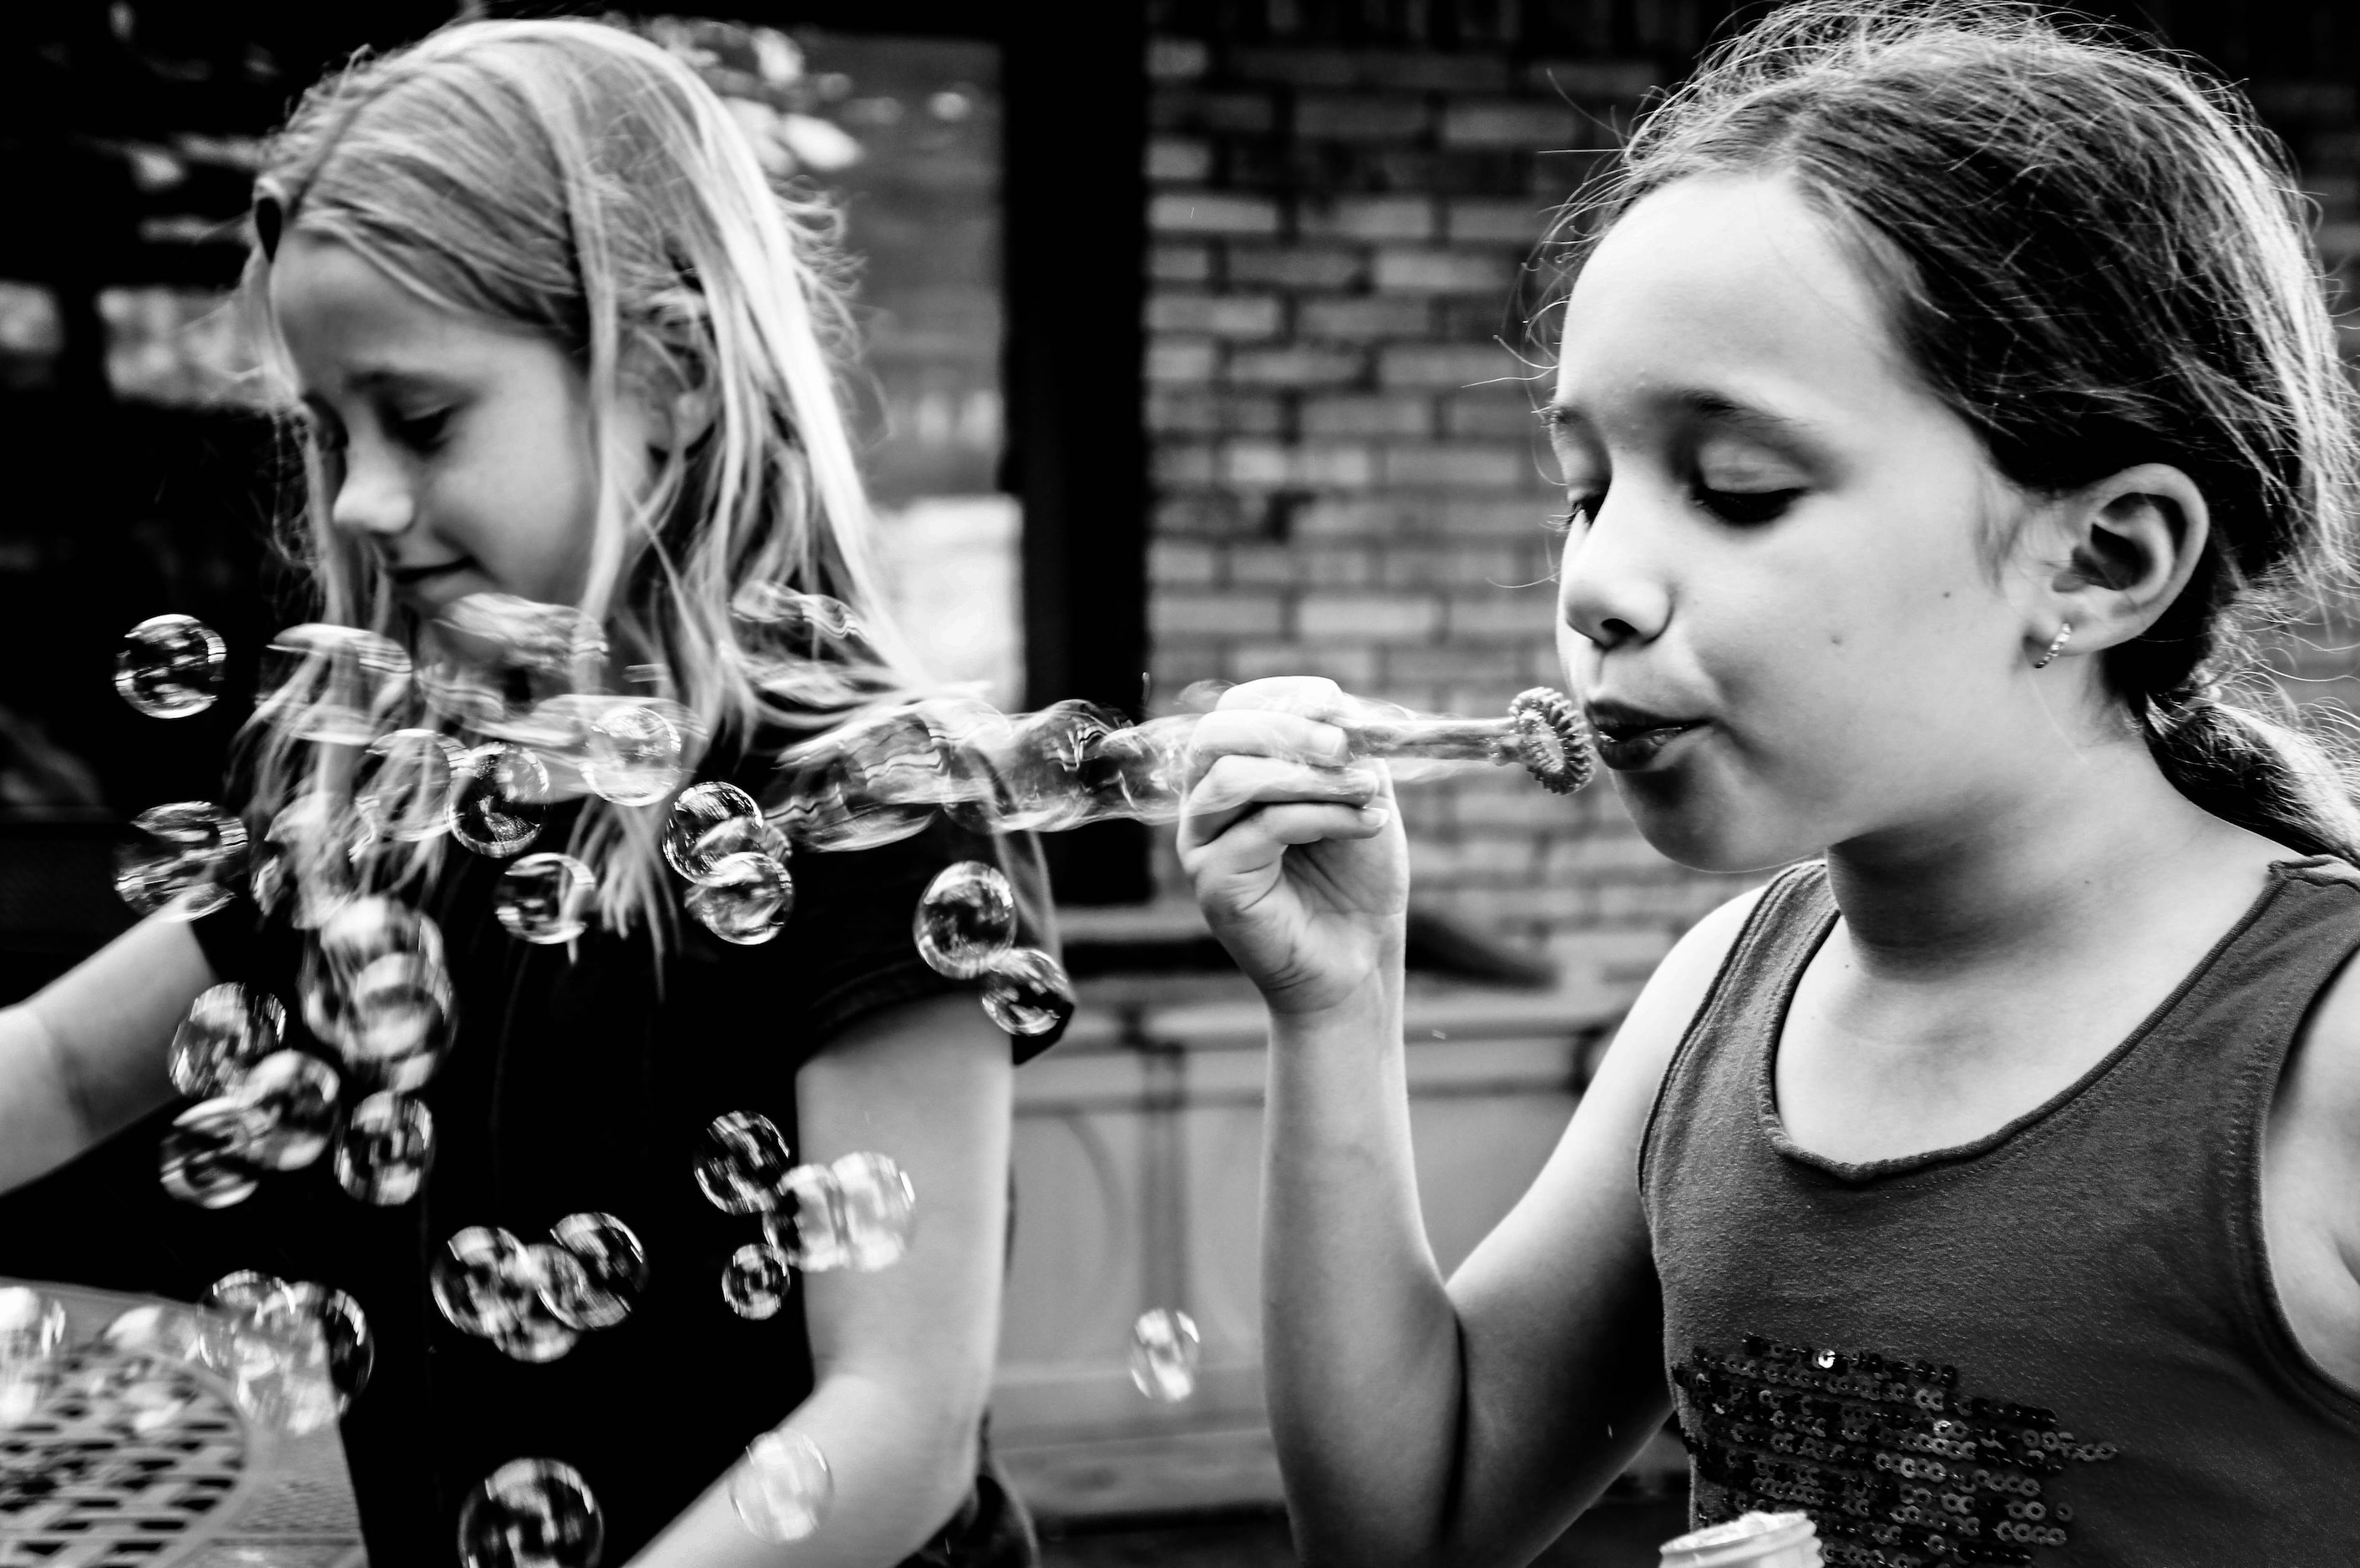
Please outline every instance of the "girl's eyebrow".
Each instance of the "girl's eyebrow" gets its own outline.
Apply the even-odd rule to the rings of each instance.
[[[1780,441],[1818,443],[1817,432],[1808,422],[1710,389],[1691,387],[1668,389],[1648,399],[1686,418],[1731,427],[1744,432]],[[1596,429],[1593,419],[1580,407],[1569,402],[1555,399],[1536,411],[1546,430],[1552,433],[1587,433]]]

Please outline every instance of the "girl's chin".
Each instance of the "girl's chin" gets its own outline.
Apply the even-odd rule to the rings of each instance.
[[[1665,788],[1664,775],[1615,775],[1615,787],[1641,836],[1657,852],[1681,866],[1699,872],[1730,875],[1747,874],[1775,868],[1819,853],[1823,844],[1803,842],[1804,835],[1775,831],[1775,824],[1748,822],[1749,811],[1717,791],[1699,788],[1692,780],[1680,787]]]

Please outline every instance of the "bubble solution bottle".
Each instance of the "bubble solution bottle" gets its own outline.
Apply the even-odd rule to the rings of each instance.
[[[1823,1563],[1813,1523],[1801,1512],[1769,1513],[1749,1512],[1736,1520],[1686,1534],[1662,1545],[1659,1568],[1820,1568]]]

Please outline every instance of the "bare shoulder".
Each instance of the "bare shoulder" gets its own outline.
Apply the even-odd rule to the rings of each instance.
[[[2348,1199],[2360,1186],[2360,958],[2347,960],[2317,998],[2300,1029],[2278,1088],[2263,1142],[2263,1220],[2270,1275],[2294,1335],[2312,1359],[2348,1388],[2360,1389],[2360,1213]]]

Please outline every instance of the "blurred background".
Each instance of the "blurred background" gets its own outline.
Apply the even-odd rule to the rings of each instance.
[[[1077,4],[746,3],[717,11],[607,10],[688,58],[731,103],[775,176],[835,192],[859,268],[864,356],[853,384],[893,593],[937,674],[982,682],[1003,706],[1081,697],[1145,717],[1195,680],[1311,672],[1415,707],[1491,714],[1524,686],[1552,681],[1546,458],[1535,437],[1535,249],[1557,203],[1734,13],[1722,0],[1078,0]],[[108,884],[117,824],[158,801],[213,797],[267,634],[302,613],[271,544],[300,483],[287,441],[256,408],[223,300],[240,267],[257,143],[323,71],[453,19],[523,8],[380,0],[308,8],[60,0],[0,21],[0,985],[20,997],[129,922]],[[1260,1016],[1193,916],[1156,834],[1112,823],[1052,844],[1082,1014],[1068,1042],[1019,1076],[1019,1224],[994,1435],[1068,1562],[1288,1562],[1257,1372],[1255,1224]],[[1605,789],[1561,800],[1503,773],[1406,790],[1416,875],[1411,1068],[1422,1191],[1441,1261],[1453,1265],[1522,1190],[1569,1114],[1594,1053],[1646,972],[1691,920],[1744,883],[1672,866],[1637,838]],[[2157,33],[2244,85],[2301,167],[2324,268],[2347,278],[2360,256],[2360,16],[2335,0],[2160,0],[2092,9]],[[0,1270],[142,1287],[143,1262],[92,1225],[128,1183],[153,1183],[153,1149],[112,1149],[0,1203]],[[111,660],[126,627],[165,611],[197,615],[228,640],[231,695],[200,717],[158,724],[114,695]],[[1677,1446],[1663,1439],[1549,1561],[1644,1563],[1683,1517]],[[1131,1319],[1157,1305],[1190,1312],[1205,1340],[1196,1394],[1173,1404],[1142,1399],[1124,1365]],[[2283,640],[2280,670],[2301,702],[2348,702],[2353,633],[2336,610]]]

